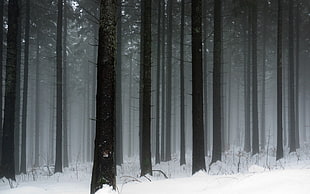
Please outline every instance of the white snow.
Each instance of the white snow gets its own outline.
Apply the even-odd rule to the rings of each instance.
[[[128,161],[120,168],[118,168],[117,191],[112,191],[110,187],[105,187],[97,192],[97,194],[202,194],[290,194],[294,193],[299,194],[309,194],[310,188],[310,160],[308,154],[303,154],[287,155],[286,158],[277,163],[273,157],[266,158],[264,155],[256,157],[234,155],[227,153],[224,162],[217,162],[207,169],[207,172],[201,171],[191,176],[190,160],[186,166],[179,167],[177,157],[175,155],[173,161],[154,166],[153,169],[160,169],[170,178],[166,179],[160,172],[154,172],[153,176],[139,177],[138,161],[134,159],[125,159]],[[59,173],[49,176],[49,172],[46,168],[34,169],[26,175],[17,176],[17,181],[13,184],[14,188],[10,188],[9,182],[4,179],[0,179],[0,194],[88,194],[89,190],[91,174],[91,164],[79,164],[66,169],[64,173]],[[207,164],[211,158],[206,158]]]

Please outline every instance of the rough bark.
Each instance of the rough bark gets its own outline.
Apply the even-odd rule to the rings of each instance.
[[[115,66],[116,58],[115,54],[116,48],[116,0],[100,0],[100,13],[98,56],[97,69],[97,86],[96,109],[96,132],[95,143],[94,160],[91,183],[91,189],[90,193],[93,194],[105,184],[112,186],[115,190],[116,184],[115,173],[116,173],[114,153],[115,151],[115,124],[116,120],[115,109]]]

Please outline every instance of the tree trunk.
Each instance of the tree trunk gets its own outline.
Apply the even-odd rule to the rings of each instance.
[[[192,164],[192,175],[200,170],[205,170],[205,160],[204,143],[203,110],[203,82],[202,59],[202,0],[193,0],[192,3],[192,109],[193,107],[192,113],[193,123],[192,121],[193,127],[193,141]]]
[[[116,77],[116,116],[119,122],[116,123],[116,164],[120,166],[123,162],[123,153],[122,144],[123,140],[122,135],[122,0],[118,0],[118,4],[117,7],[118,11],[117,24],[117,56]]]
[[[215,1],[214,8],[214,47],[213,56],[214,60],[213,69],[213,142],[212,159],[211,164],[217,161],[221,161],[221,153],[222,149],[221,136],[222,138],[221,131],[221,97],[222,99],[221,92],[221,83],[222,63],[221,59],[222,55],[222,23],[221,19],[222,15],[222,0],[217,0],[219,1]]]
[[[299,54],[300,36],[300,29],[299,24],[301,20],[300,19],[300,4],[297,0],[296,13],[296,26],[295,24],[296,32],[296,70],[295,74],[296,78],[296,87],[295,91],[296,101],[296,138],[296,148],[300,148],[300,140],[299,131],[300,133],[299,124],[299,82],[300,84],[299,79]]]
[[[252,53],[252,155],[259,153],[259,141],[258,122],[258,103],[257,96],[258,98],[257,91],[257,2],[256,2],[252,4]]]
[[[282,113],[282,0],[278,0],[278,20],[277,41],[277,143],[276,160],[283,158],[283,140]]]
[[[26,143],[27,123],[27,115],[28,95],[28,74],[29,54],[29,49],[30,29],[30,0],[26,0],[26,5],[25,9],[26,13],[25,20],[25,38],[24,59],[24,72],[23,93],[22,114],[22,124],[21,153],[21,159],[20,172],[26,174],[26,148],[27,144]]]
[[[294,88],[295,84],[294,77],[295,72],[294,65],[294,40],[293,15],[293,0],[289,0],[289,26],[288,24],[289,32],[289,59],[288,58],[289,66],[289,104],[288,108],[289,116],[289,142],[290,152],[295,152],[296,150],[296,125],[295,121],[296,117],[295,112],[295,95]]]
[[[64,0],[64,4],[63,11],[64,9],[63,20],[63,51],[62,49],[63,55],[63,164],[64,168],[69,166],[68,152],[68,89],[69,89],[68,85],[68,81],[67,62],[67,19],[68,21],[67,12],[67,0]]]
[[[185,6],[184,0],[181,0],[181,25],[180,49],[180,165],[182,165],[186,164],[185,151],[185,93],[185,88],[184,81],[185,77],[184,74],[184,30],[185,20],[185,16],[184,12]]]
[[[63,125],[62,121],[63,117],[63,103],[62,105],[63,96],[62,91],[63,93],[63,86],[62,57],[62,41],[63,11],[63,0],[58,0],[58,10],[57,27],[57,31],[56,52],[56,148],[55,169],[55,173],[58,172],[62,172],[62,163],[63,161],[62,156],[62,152],[63,138],[62,140]]]
[[[161,70],[160,66],[161,64],[160,62],[161,58],[160,60],[161,35],[161,2],[162,1],[158,0],[158,8],[157,6],[158,11],[157,26],[157,61],[156,80],[156,130],[156,137],[155,160],[155,164],[161,163],[160,162],[160,144],[159,140],[160,136],[160,70]]]
[[[115,124],[116,120],[115,107],[115,66],[116,36],[116,0],[101,0],[100,3],[99,42],[98,51],[97,74],[97,86],[96,109],[96,133],[95,142],[94,161],[92,173],[91,188],[90,194],[93,194],[105,184],[112,186],[114,190],[116,187],[115,173],[116,173],[114,153],[115,151],[114,147],[115,143]]]
[[[14,148],[14,130],[15,118],[16,88],[16,77],[17,55],[17,42],[18,14],[19,10],[18,5],[18,0],[9,0],[8,9],[8,23],[7,44],[6,77],[4,113],[3,131],[2,154],[2,158],[0,172],[0,178],[5,177],[15,181]]]
[[[141,176],[148,174],[152,175],[151,152],[151,137],[150,139],[151,133],[151,75],[151,1],[146,1],[141,5],[143,6],[141,10],[142,20],[143,26],[142,24],[141,35],[143,42],[141,54],[142,54],[142,61],[141,66],[143,66],[143,72],[142,83],[140,86],[142,86],[141,91],[143,96],[142,111],[142,123],[141,140],[142,140],[141,144],[142,146],[140,162],[141,172]]]
[[[207,8],[207,0],[204,0],[203,3],[203,37],[203,80],[204,88],[203,86],[204,104],[204,142],[205,156],[209,155],[208,154],[208,103],[207,99],[208,95],[208,72],[207,53],[207,40],[208,36],[207,31],[207,13],[208,15]]]
[[[40,68],[40,37],[41,39],[40,33],[38,28],[36,32],[37,33],[36,48],[36,91],[35,97],[36,96],[35,101],[36,99],[35,112],[35,159],[34,166],[37,167],[40,165],[39,159],[40,153],[40,125],[40,116],[41,118],[40,111]]]
[[[1,25],[0,32],[0,163],[2,159],[2,149],[3,131],[3,127],[2,123],[3,117],[3,26],[3,17],[4,5],[4,1],[1,1],[0,4],[0,27]]]

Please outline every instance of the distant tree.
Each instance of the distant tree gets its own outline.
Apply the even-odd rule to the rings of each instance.
[[[23,92],[22,113],[22,124],[21,145],[21,159],[20,172],[26,174],[26,153],[27,143],[26,139],[27,129],[27,114],[28,94],[28,72],[29,66],[28,68],[29,62],[29,50],[30,30],[30,0],[26,0],[26,4],[25,9],[26,12],[25,17],[25,38],[24,59],[24,71]]]
[[[192,164],[192,175],[200,170],[205,170],[205,158],[204,145],[203,108],[203,82],[202,59],[202,0],[193,0],[192,3],[192,104],[193,112],[192,110],[193,126],[193,141]]]
[[[93,194],[105,184],[111,186],[115,189],[116,185],[115,174],[116,172],[114,155],[115,151],[114,147],[115,129],[115,122],[121,122],[116,120],[115,107],[115,102],[116,98],[115,93],[115,84],[116,40],[116,18],[117,11],[116,0],[101,0],[100,3],[99,36],[97,70],[97,86],[96,109],[96,132],[95,143],[94,160],[92,174],[90,194]]]
[[[282,0],[278,0],[278,20],[277,41],[277,143],[276,160],[283,158],[283,140],[282,113]]]
[[[151,153],[151,1],[146,1],[142,3],[141,12],[142,20],[141,37],[142,45],[141,55],[142,63],[141,63],[143,74],[140,86],[142,87],[140,90],[143,96],[142,105],[142,118],[141,143],[142,147],[141,152],[140,164],[141,172],[141,176],[148,174],[152,174]]]
[[[5,95],[4,114],[3,131],[2,154],[0,172],[0,178],[5,177],[8,179],[15,180],[15,170],[14,147],[14,136],[15,114],[16,92],[16,84],[17,52],[17,39],[18,17],[19,13],[18,0],[9,0],[8,7],[8,22],[7,45],[7,55],[6,66]]]
[[[36,31],[36,79],[35,86],[36,84],[35,98],[36,102],[35,107],[35,146],[34,157],[35,159],[34,166],[37,167],[40,165],[39,159],[40,153],[40,116],[41,118],[40,109],[40,56],[40,40],[41,38],[40,31],[38,28]]]
[[[222,62],[222,45],[221,47],[222,41],[222,23],[221,19],[222,15],[222,0],[217,0],[214,4],[214,47],[213,56],[214,60],[213,69],[213,142],[212,159],[211,164],[217,161],[221,161],[221,153],[222,149],[221,136],[221,124],[222,126],[221,119],[221,84]]]
[[[55,169],[55,173],[58,172],[62,172],[63,161],[62,157],[63,141],[62,135],[63,131],[63,109],[62,111],[63,105],[63,72],[62,67],[63,69],[62,59],[63,61],[62,54],[62,40],[63,14],[63,0],[58,0],[57,28],[56,47],[56,148]]]

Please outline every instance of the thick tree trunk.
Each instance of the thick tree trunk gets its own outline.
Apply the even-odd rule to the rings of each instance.
[[[192,121],[193,127],[193,141],[192,164],[192,175],[200,170],[205,170],[205,158],[204,145],[203,108],[203,81],[202,58],[202,0],[193,0],[192,3],[192,109],[193,107],[192,113],[193,123]]]
[[[118,4],[117,7],[118,11],[117,24],[117,56],[116,77],[116,116],[119,122],[116,122],[116,164],[120,166],[123,162],[123,148],[122,150],[123,145],[122,144],[123,140],[122,136],[122,1],[118,0]]]
[[[63,68],[62,59],[62,45],[62,41],[63,11],[63,0],[58,0],[58,10],[57,27],[57,31],[56,52],[56,148],[55,169],[55,173],[58,172],[62,172],[62,161],[63,163],[62,153],[63,137],[62,139],[63,127],[63,121],[62,123],[63,115],[63,77],[62,66]]]
[[[26,174],[26,151],[27,141],[26,143],[27,123],[27,115],[28,95],[28,74],[29,54],[29,49],[30,29],[30,0],[26,0],[26,5],[25,9],[26,13],[25,20],[25,38],[24,59],[24,74],[23,89],[23,93],[22,114],[22,121],[21,150],[21,159],[20,172]]]
[[[296,150],[296,125],[295,118],[296,120],[295,109],[295,91],[294,89],[295,85],[294,76],[295,72],[294,63],[294,40],[293,15],[293,4],[294,6],[293,0],[289,0],[289,26],[288,24],[289,32],[289,59],[288,58],[289,66],[289,104],[288,108],[289,116],[289,142],[290,152],[295,152]]]
[[[283,140],[282,113],[282,0],[278,0],[278,20],[277,41],[277,143],[276,160],[283,158]]]
[[[1,25],[0,32],[0,161],[1,163],[2,155],[2,149],[3,131],[3,127],[2,122],[3,118],[3,26],[3,17],[4,5],[4,1],[1,1],[0,4],[0,27]]]
[[[116,184],[115,175],[116,171],[114,154],[115,150],[115,124],[116,120],[115,107],[115,102],[116,98],[115,93],[115,73],[116,29],[116,0],[100,0],[100,11],[99,42],[98,51],[97,74],[97,86],[96,109],[96,129],[95,146],[93,170],[92,172],[91,189],[90,193],[93,194],[105,184],[112,186],[115,190]]]
[[[151,1],[147,1],[142,4],[143,6],[141,10],[142,14],[142,21],[143,23],[141,31],[141,35],[143,42],[141,54],[142,54],[142,61],[141,66],[143,66],[143,74],[141,87],[141,91],[143,96],[142,111],[142,122],[141,141],[142,139],[141,145],[142,145],[140,162],[141,172],[141,176],[148,174],[152,175],[151,152]]]
[[[185,20],[185,16],[184,12],[185,6],[184,0],[181,0],[181,26],[180,43],[180,165],[182,165],[186,164],[185,151],[185,93],[185,87],[184,82],[185,78],[184,73],[184,30]]]
[[[221,149],[222,144],[221,125],[222,125],[221,120],[221,84],[222,62],[222,19],[221,21],[222,13],[222,0],[216,0],[214,6],[214,47],[213,56],[214,60],[213,69],[213,142],[212,159],[211,164],[217,161],[221,161],[221,155],[222,147]]]
[[[8,23],[7,44],[6,77],[5,84],[6,82],[5,92],[4,117],[3,128],[2,157],[0,171],[0,178],[5,177],[8,179],[15,180],[15,168],[14,161],[15,163],[14,154],[14,128],[15,120],[16,84],[16,77],[17,55],[17,36],[18,14],[19,10],[18,5],[18,0],[9,0],[8,9]]]
[[[259,143],[258,114],[258,102],[257,97],[258,99],[257,90],[257,2],[256,2],[252,4],[252,53],[252,154],[254,155],[258,153],[259,153]]]

